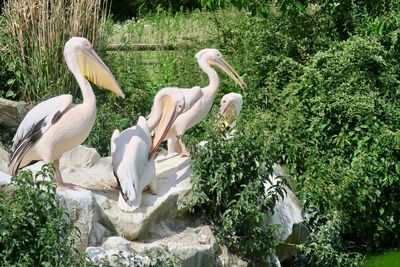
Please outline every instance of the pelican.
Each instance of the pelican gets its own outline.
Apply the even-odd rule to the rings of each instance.
[[[207,116],[211,109],[219,87],[219,78],[216,71],[211,66],[215,66],[221,69],[229,76],[243,89],[247,86],[246,85],[243,80],[231,66],[226,62],[221,54],[218,50],[206,48],[200,51],[195,56],[201,69],[209,76],[209,82],[208,86],[201,88],[202,96],[188,111],[180,115],[176,120],[167,134],[165,138],[168,139],[168,152],[170,153],[177,152],[184,156],[188,156],[189,153],[182,141],[181,138],[187,130],[198,123]]]
[[[225,94],[221,99],[220,104],[219,119],[223,117],[225,117],[225,119],[222,123],[224,128],[228,128],[226,127],[233,128],[235,125],[235,116],[240,112],[242,108],[243,100],[242,95],[235,93],[231,93]]]
[[[155,171],[155,163],[154,156],[157,150],[173,123],[179,115],[189,109],[202,95],[200,87],[195,87],[186,91],[182,91],[178,88],[170,87],[161,89],[155,96],[153,106],[147,120],[143,117],[139,117],[137,125],[120,132],[115,130],[111,139],[111,147],[113,171],[119,185],[120,189],[118,200],[118,205],[121,210],[125,212],[132,212],[140,206],[142,196],[142,192],[148,185],[152,194],[157,194],[157,185]],[[154,139],[152,141],[151,133],[154,129]]]
[[[83,102],[80,104],[72,104],[73,96],[67,94],[54,97],[40,103],[27,113],[19,126],[13,139],[12,152],[8,171],[11,175],[15,175],[18,170],[37,161],[42,160],[46,163],[54,163],[56,173],[55,176],[57,186],[72,188],[76,187],[74,184],[64,183],[61,174],[59,166],[59,160],[63,153],[79,145],[86,139],[90,132],[95,121],[96,111],[96,100],[90,84],[88,80],[99,86],[109,90],[115,93],[119,96],[125,97],[114,77],[104,63],[96,53],[92,45],[87,39],[80,37],[73,37],[65,43],[64,52],[64,56],[67,66],[74,76],[82,92]]]

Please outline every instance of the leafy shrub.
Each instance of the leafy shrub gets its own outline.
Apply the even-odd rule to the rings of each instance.
[[[262,129],[252,122],[241,125],[246,120],[241,120],[234,136],[228,140],[219,132],[213,128],[208,127],[204,137],[208,143],[203,147],[196,145],[200,140],[195,138],[191,140],[192,152],[192,166],[194,175],[193,182],[193,198],[191,204],[192,211],[201,214],[215,226],[219,239],[235,252],[240,253],[253,264],[266,264],[274,250],[275,243],[274,238],[275,228],[271,225],[265,225],[265,219],[271,214],[279,195],[283,196],[284,190],[280,182],[266,193],[264,183],[269,182],[270,168],[272,161],[268,159],[265,153],[267,139]]]
[[[85,260],[85,255],[74,248],[74,239],[68,238],[75,234],[76,230],[68,219],[65,208],[61,207],[55,191],[54,174],[54,169],[45,165],[40,172],[33,176],[30,171],[24,171],[12,178],[12,183],[15,187],[7,191],[0,191],[0,259],[1,265],[26,266],[86,266],[91,264]],[[41,177],[51,179],[45,182]]]
[[[337,43],[325,52],[317,53],[304,68],[303,74],[295,81],[286,85],[280,96],[283,100],[278,108],[281,112],[278,117],[276,138],[283,147],[275,146],[294,175],[297,194],[305,201],[305,208],[311,215],[309,225],[313,232],[306,253],[315,266],[336,266],[338,255],[350,265],[349,260],[354,259],[353,265],[361,258],[348,253],[381,247],[397,246],[399,242],[398,232],[400,213],[397,209],[399,172],[399,144],[398,121],[399,107],[398,73],[399,64],[393,56],[394,50],[386,50],[375,37],[359,37],[355,36],[344,42]],[[330,224],[335,227],[323,227]]]

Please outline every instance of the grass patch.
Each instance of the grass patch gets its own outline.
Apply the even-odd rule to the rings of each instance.
[[[367,256],[363,264],[363,267],[399,267],[400,265],[400,250],[390,250],[392,251],[387,251],[376,253],[371,254]]]

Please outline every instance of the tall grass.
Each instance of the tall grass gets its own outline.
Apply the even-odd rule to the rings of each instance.
[[[3,41],[3,48],[8,56],[8,61],[15,64],[15,76],[18,98],[28,101],[35,101],[52,95],[69,92],[73,94],[77,93],[77,87],[63,60],[62,56],[64,43],[72,36],[82,36],[90,40],[97,49],[105,46],[106,40],[105,34],[107,11],[107,0],[19,0],[14,0],[4,3],[3,13],[5,20],[5,24],[1,34]]]

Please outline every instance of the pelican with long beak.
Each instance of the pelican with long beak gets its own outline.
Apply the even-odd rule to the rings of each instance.
[[[68,151],[81,144],[88,136],[94,124],[96,115],[96,100],[90,84],[88,80],[99,86],[109,90],[115,93],[119,96],[124,97],[123,93],[111,72],[96,53],[92,45],[87,39],[79,37],[74,37],[65,43],[64,52],[64,56],[67,66],[74,76],[82,92],[83,102],[80,104],[72,104],[73,99],[72,95],[62,95],[54,97],[40,103],[30,110],[21,122],[13,139],[12,152],[8,170],[11,175],[15,175],[19,169],[41,160],[47,163],[54,163],[56,173],[55,177],[57,185],[71,188],[75,188],[75,185],[63,182],[59,166],[59,160],[64,152]]]
[[[241,94],[235,93],[230,93],[226,94],[221,98],[220,105],[220,110],[218,114],[218,119],[219,121],[222,117],[223,118],[222,122],[222,126],[225,128],[232,128],[235,126],[236,122],[235,118],[240,112],[242,108],[243,103],[243,99]]]
[[[111,139],[111,147],[113,171],[120,188],[118,203],[119,208],[125,212],[131,212],[140,207],[143,191],[148,185],[152,194],[157,194],[157,182],[155,172],[155,153],[171,127],[178,116],[190,108],[198,99],[201,95],[201,89],[196,87],[191,89],[195,93],[188,95],[185,99],[185,94],[177,88],[166,88],[162,89],[156,94],[151,112],[147,120],[143,117],[139,117],[137,125],[120,132],[115,130]],[[151,133],[154,129],[154,136],[152,140]]]
[[[229,76],[243,89],[247,87],[244,81],[223,57],[219,51],[215,49],[211,49],[207,48],[200,51],[196,54],[196,58],[200,67],[209,77],[209,84],[205,87],[201,88],[202,96],[189,110],[178,117],[167,134],[165,138],[168,139],[168,152],[172,153],[176,152],[188,157],[189,153],[182,141],[181,138],[187,130],[198,123],[207,116],[211,109],[219,87],[219,78],[217,73],[211,66],[215,66],[221,69]]]

